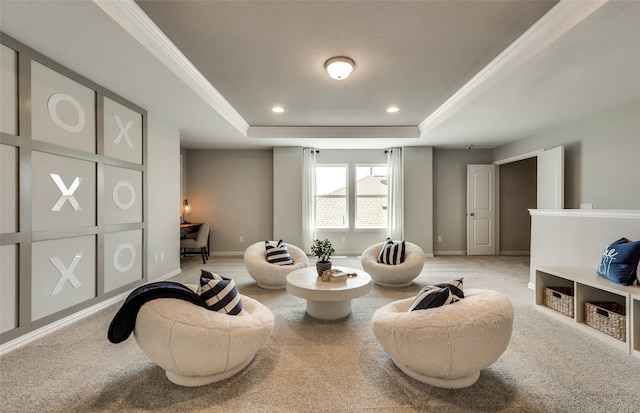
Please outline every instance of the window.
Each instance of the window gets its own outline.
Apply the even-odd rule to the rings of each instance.
[[[387,166],[377,165],[371,165],[367,166],[356,166],[356,213],[355,228],[387,228],[388,204],[388,170]]]
[[[338,166],[316,166],[316,228],[349,228],[347,196],[347,165],[340,165]]]

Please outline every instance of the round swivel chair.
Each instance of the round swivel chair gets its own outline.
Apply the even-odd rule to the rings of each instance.
[[[478,380],[481,370],[498,360],[507,347],[512,333],[514,313],[513,306],[506,296],[494,291],[481,289],[466,289],[464,298],[457,302],[439,307],[422,310],[408,311],[415,297],[395,301],[375,311],[372,320],[374,334],[382,346],[390,355],[397,367],[409,376],[419,381],[441,388],[461,388],[470,386]]]
[[[144,304],[138,312],[134,333],[137,344],[150,359],[166,371],[167,378],[173,383],[184,386],[200,386],[226,379],[243,370],[252,360],[256,352],[267,344],[274,325],[274,315],[268,308],[256,300],[246,296],[240,295],[243,307],[242,313],[238,315],[231,315],[210,310],[182,300],[171,298],[161,298],[152,300]],[[195,291],[196,286],[187,285]]]
[[[415,244],[409,242],[405,242],[405,257],[404,262],[393,265],[378,262],[378,256],[385,242],[380,242],[369,247],[361,254],[361,264],[363,268],[371,277],[374,283],[382,286],[391,287],[400,287],[409,286],[422,270],[424,265],[424,253],[422,249]]]
[[[292,271],[309,266],[309,259],[302,249],[292,244],[286,244],[293,263],[289,265],[280,265],[269,263],[266,258],[265,242],[261,241],[253,244],[246,249],[244,255],[244,262],[250,276],[256,281],[258,286],[267,289],[280,289],[286,287],[286,276]]]

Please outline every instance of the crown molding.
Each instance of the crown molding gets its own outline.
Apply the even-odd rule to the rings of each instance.
[[[384,139],[392,138],[396,139],[419,138],[419,129],[415,126],[251,126],[248,131],[247,138],[254,139],[269,138],[322,139],[342,139],[377,138]]]
[[[93,2],[135,39],[191,89],[228,122],[246,137],[249,125],[244,119],[184,55],[133,0],[93,0]]]
[[[561,0],[508,47],[472,78],[419,125],[421,136],[425,135],[464,107],[471,101],[507,76],[522,64],[530,59],[598,9],[610,0],[589,0],[585,1]]]

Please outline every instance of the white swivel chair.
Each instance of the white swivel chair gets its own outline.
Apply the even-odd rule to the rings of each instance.
[[[207,250],[208,241],[210,226],[207,222],[200,225],[196,238],[185,238],[180,241],[181,254],[186,255],[187,249],[199,249],[203,259],[203,263],[206,263],[208,251]]]
[[[267,345],[274,326],[275,317],[267,307],[251,297],[240,295],[244,311],[239,315],[230,315],[210,310],[179,299],[171,298],[160,298],[146,302],[138,312],[134,333],[137,344],[150,359],[166,371],[167,378],[173,383],[184,386],[199,386],[223,380],[235,375],[247,367],[259,350]],[[198,286],[186,285],[195,291]]]
[[[405,259],[403,263],[392,265],[378,262],[378,256],[385,242],[381,242],[371,246],[364,251],[361,256],[361,264],[363,268],[371,277],[374,283],[382,286],[391,287],[403,287],[411,285],[412,281],[420,274],[423,268],[425,259],[423,250],[415,244],[406,241]]]
[[[465,297],[456,303],[423,310],[408,311],[415,297],[398,300],[384,306],[375,311],[372,318],[373,330],[376,337],[398,368],[414,379],[440,388],[461,388],[470,386],[478,380],[481,370],[498,360],[506,349],[512,334],[514,314],[513,306],[507,297],[495,291],[480,289],[469,289],[464,292]]]
[[[253,244],[246,249],[244,255],[244,262],[250,276],[256,281],[258,286],[267,289],[278,289],[286,287],[286,277],[292,271],[309,266],[309,259],[303,250],[294,245],[287,243],[287,248],[294,263],[290,265],[278,265],[267,262],[266,256],[265,241],[260,241]]]

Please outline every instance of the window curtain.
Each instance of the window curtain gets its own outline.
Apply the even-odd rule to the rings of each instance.
[[[316,198],[315,181],[316,155],[317,151],[312,148],[303,148],[303,172],[302,215],[303,219],[302,228],[303,232],[302,249],[308,254],[312,254],[311,247],[316,236],[315,213],[315,202]]]
[[[394,240],[404,240],[404,226],[403,183],[402,152],[401,148],[392,148],[387,151],[388,175],[388,215],[387,236]]]

